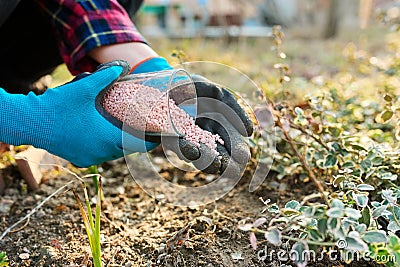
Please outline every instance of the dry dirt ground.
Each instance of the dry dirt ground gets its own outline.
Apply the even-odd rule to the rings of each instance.
[[[104,178],[104,197],[101,220],[101,235],[104,266],[280,266],[285,263],[291,266],[292,262],[281,262],[275,257],[262,261],[258,259],[257,254],[250,246],[248,234],[236,229],[241,219],[250,221],[262,216],[261,212],[265,206],[259,198],[268,199],[283,205],[289,199],[300,199],[314,190],[312,184],[300,182],[295,178],[279,181],[271,174],[260,189],[253,193],[248,192],[249,176],[248,172],[235,188],[223,198],[206,206],[195,208],[176,207],[164,204],[147,195],[134,181],[130,175],[124,161],[103,164],[99,169]],[[89,245],[78,207],[71,191],[64,191],[48,201],[32,216],[17,227],[0,242],[0,251],[7,251],[10,266],[92,266]],[[21,178],[15,166],[11,165],[0,170],[0,175],[4,176],[7,186],[5,195],[0,197],[0,233],[22,217],[53,192],[75,178],[63,171],[53,171],[47,174],[39,190],[35,191],[27,190],[25,183]],[[206,183],[206,176],[200,173],[189,176],[171,169],[162,169],[166,178],[174,177],[186,185],[197,185]],[[190,224],[186,242],[173,248],[168,240]],[[313,263],[308,266],[347,266],[342,263],[327,261]],[[349,266],[374,266],[359,262]],[[89,186],[89,195],[94,196],[93,187]],[[263,248],[268,244],[260,242],[259,249]],[[76,186],[83,199],[83,194],[76,182]]]

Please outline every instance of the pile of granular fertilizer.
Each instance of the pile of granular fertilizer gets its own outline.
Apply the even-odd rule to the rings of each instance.
[[[106,111],[111,115],[135,130],[153,132],[174,133],[169,114],[172,118],[173,124],[180,134],[184,135],[184,139],[198,146],[202,143],[206,145],[213,150],[215,150],[218,142],[223,145],[225,143],[218,134],[214,135],[196,125],[194,119],[182,109],[178,107],[172,99],[168,99],[169,105],[167,101],[167,94],[151,87],[128,81],[115,83],[105,94],[101,104]],[[168,108],[170,109],[168,115]]]

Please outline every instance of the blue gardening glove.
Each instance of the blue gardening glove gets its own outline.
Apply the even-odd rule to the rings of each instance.
[[[198,169],[208,173],[222,173],[229,167],[231,173],[239,173],[244,170],[250,156],[249,148],[242,137],[252,136],[253,130],[253,124],[248,115],[238,103],[233,94],[226,89],[214,83],[199,75],[191,75],[196,88],[197,98],[197,113],[196,124],[205,130],[209,131],[214,134],[219,134],[224,141],[225,145],[217,144],[217,149],[219,156],[215,157],[208,147],[203,144],[199,147],[181,138],[163,138],[163,146],[173,151],[183,160],[193,163]],[[143,62],[133,69],[133,74],[148,72],[152,72],[173,69],[164,58],[152,58]],[[215,158],[210,160],[210,156]]]
[[[3,89],[0,89],[0,141],[10,144],[17,145],[29,144],[46,150],[71,162],[80,167],[84,167],[123,157],[124,152],[146,152],[159,144],[145,141],[127,134],[124,135],[124,148],[122,148],[122,131],[113,125],[100,114],[96,108],[95,101],[99,92],[111,84],[129,71],[129,64],[123,61],[114,61],[100,66],[97,71],[92,74],[87,74],[66,84],[56,88],[49,89],[43,94],[38,96],[33,93],[26,95],[15,95],[6,93]]]

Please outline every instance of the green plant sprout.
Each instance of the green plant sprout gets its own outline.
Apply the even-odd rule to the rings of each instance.
[[[101,247],[100,236],[100,223],[101,207],[102,185],[101,176],[97,174],[98,180],[98,189],[96,201],[95,213],[95,217],[93,220],[93,216],[89,198],[87,193],[86,184],[82,181],[82,187],[84,194],[86,210],[78,194],[75,189],[72,189],[75,198],[78,204],[79,209],[84,223],[85,228],[92,254],[93,261],[94,267],[101,267],[102,265]]]
[[[97,175],[99,174],[97,165],[93,165],[88,168],[88,173],[90,174],[94,174],[94,176],[92,178],[93,183],[95,190],[96,195],[98,192],[98,180],[96,176]]]
[[[0,267],[4,267],[9,266],[8,259],[6,252],[0,252]]]

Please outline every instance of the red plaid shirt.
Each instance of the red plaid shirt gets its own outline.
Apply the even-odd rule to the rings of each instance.
[[[88,54],[94,48],[117,43],[134,42],[146,42],[137,30],[133,24],[127,13],[119,3],[115,0],[35,0],[45,13],[50,16],[55,30],[58,37],[60,53],[71,73],[75,75],[86,71],[93,72],[99,64],[89,57]]]

